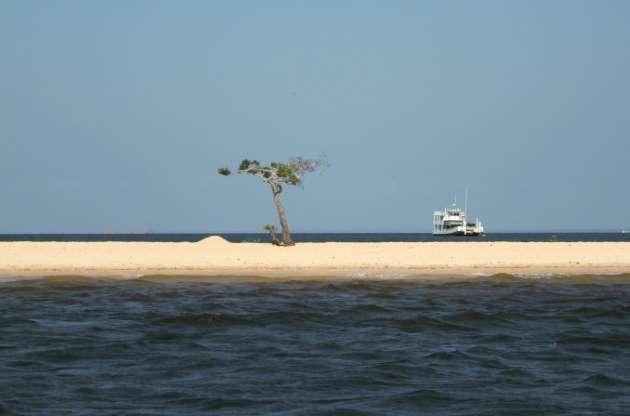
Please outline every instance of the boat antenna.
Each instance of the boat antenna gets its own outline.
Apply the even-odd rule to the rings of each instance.
[[[468,192],[469,188],[467,186],[465,189],[465,207],[464,212],[467,213],[468,209],[467,211],[468,196]]]
[[[452,205],[454,207],[456,207],[457,199],[456,193],[454,196],[454,201]]]

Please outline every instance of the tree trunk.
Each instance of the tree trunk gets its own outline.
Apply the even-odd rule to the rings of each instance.
[[[274,203],[276,207],[278,214],[280,224],[282,228],[282,241],[283,245],[290,246],[296,245],[295,244],[291,237],[287,219],[285,210],[282,204],[280,196],[281,192],[281,188],[272,187],[273,197]]]
[[[281,245],[280,239],[279,241],[277,238],[275,232],[275,226],[272,226],[268,228],[267,229],[270,235],[271,241],[273,245]]]

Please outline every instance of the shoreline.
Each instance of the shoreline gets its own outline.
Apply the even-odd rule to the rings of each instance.
[[[375,279],[396,278],[443,278],[480,277],[500,274],[521,275],[615,275],[630,274],[630,242],[461,242],[369,243],[300,243],[292,247],[275,247],[268,243],[230,243],[216,235],[195,243],[181,242],[0,242],[0,277],[73,276],[113,278],[133,278],[151,276],[161,276],[204,278],[316,279],[371,278]]]
[[[436,268],[420,269],[320,269],[316,268],[298,269],[149,269],[60,269],[0,270],[0,282],[6,279],[14,280],[48,278],[130,280],[138,279],[149,280],[179,280],[188,281],[240,280],[283,281],[293,280],[300,281],[355,280],[467,280],[500,277],[530,278],[547,277],[596,277],[627,278],[630,282],[630,267],[571,268],[555,266],[543,268],[534,268],[524,267],[506,267],[487,269]]]

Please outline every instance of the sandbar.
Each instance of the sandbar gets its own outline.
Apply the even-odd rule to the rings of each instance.
[[[376,277],[380,278],[414,276],[480,276],[504,273],[523,275],[544,274],[562,275],[609,274],[630,274],[630,243],[621,242],[405,242],[351,243],[347,242],[299,243],[292,247],[277,247],[267,243],[231,243],[218,236],[213,236],[196,242],[0,242],[0,276],[20,277],[39,276],[132,277],[152,275],[169,276],[250,276],[274,278]]]

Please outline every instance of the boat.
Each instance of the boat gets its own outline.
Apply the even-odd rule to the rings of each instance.
[[[469,220],[466,213],[468,190],[466,190],[465,209],[463,210],[457,207],[456,198],[452,206],[439,211],[434,211],[433,216],[433,229],[432,234],[436,236],[481,236],[485,235],[484,226],[478,218],[474,220]]]

